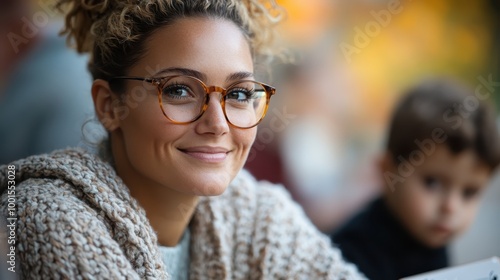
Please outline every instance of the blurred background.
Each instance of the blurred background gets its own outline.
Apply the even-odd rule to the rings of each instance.
[[[317,226],[325,232],[332,232],[375,196],[379,193],[382,183],[377,173],[377,160],[384,146],[387,126],[392,108],[407,88],[431,77],[447,77],[461,80],[475,90],[483,79],[497,81],[486,101],[498,106],[500,98],[500,50],[499,1],[427,0],[420,1],[356,0],[351,1],[331,0],[279,0],[288,12],[288,19],[281,32],[288,47],[296,57],[296,63],[287,66],[277,63],[268,81],[279,89],[264,123],[260,126],[256,141],[250,154],[247,166],[257,177],[285,185]],[[480,211],[472,227],[451,246],[451,264],[460,264],[500,255],[500,180],[497,174],[484,196]]]
[[[500,49],[499,0],[468,0],[343,0],[278,0],[288,12],[287,20],[280,30],[287,48],[296,60],[294,64],[275,63],[272,70],[260,79],[277,87],[278,93],[273,99],[268,115],[260,127],[246,166],[258,178],[284,184],[317,226],[326,233],[333,231],[379,192],[382,185],[376,166],[379,155],[383,148],[389,115],[395,103],[406,89],[427,78],[441,76],[459,79],[475,88],[485,80],[498,81],[490,90],[488,101],[499,108],[500,98]],[[0,0],[0,58],[0,164],[10,161],[16,155],[7,156],[16,145],[24,153],[37,153],[57,147],[48,145],[35,150],[27,150],[35,144],[21,143],[25,139],[55,135],[42,128],[40,136],[32,133],[44,123],[51,123],[51,116],[58,120],[69,110],[76,119],[63,118],[71,129],[62,134],[72,136],[65,142],[57,143],[59,147],[81,145],[81,124],[93,114],[90,93],[91,78],[84,73],[87,58],[70,54],[56,59],[61,66],[39,51],[48,46],[58,54],[66,53],[63,40],[54,39],[61,22],[50,0]],[[471,229],[454,243],[451,250],[453,265],[500,255],[500,176],[497,176],[485,194],[480,211]],[[52,83],[51,78],[66,82],[63,89],[49,89],[50,93],[59,90],[62,95],[42,98],[24,97],[13,98],[12,88],[20,89],[27,83],[41,88]],[[31,116],[34,121],[26,125],[11,121],[29,106],[50,110]],[[21,136],[10,137],[15,127]],[[54,138],[46,137],[46,142],[55,144]],[[43,105],[43,100],[51,100],[50,105]],[[67,124],[58,124],[58,131]],[[68,88],[72,94],[68,100]]]
[[[92,80],[87,70],[88,56],[79,55],[73,50],[67,47],[65,38],[58,36],[62,26],[62,21],[52,1],[24,0],[0,0],[0,82],[0,165],[31,155],[43,153],[72,146],[85,146],[82,136],[82,124],[94,114],[90,91]]]

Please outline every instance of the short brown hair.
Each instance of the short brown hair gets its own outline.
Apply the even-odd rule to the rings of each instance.
[[[408,159],[411,153],[420,148],[417,142],[430,139],[434,130],[440,129],[446,137],[443,143],[455,154],[470,149],[474,151],[481,160],[489,166],[492,170],[496,168],[500,162],[500,138],[493,108],[476,96],[472,90],[457,81],[446,79],[436,79],[426,81],[409,90],[398,104],[392,116],[388,137],[387,148],[396,162],[400,164],[401,158]]]

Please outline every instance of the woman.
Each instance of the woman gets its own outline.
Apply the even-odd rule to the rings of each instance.
[[[256,126],[264,116],[274,88],[254,80],[254,59],[269,52],[270,29],[275,20],[267,6],[256,1],[195,1],[141,0],[119,1],[63,0],[61,4],[69,4],[65,33],[75,40],[79,51],[91,53],[90,70],[94,78],[92,95],[97,116],[109,134],[108,155],[95,156],[80,150],[70,149],[17,161],[1,168],[2,206],[8,216],[8,170],[16,170],[15,184],[17,229],[17,253],[22,274],[27,278],[56,279],[102,278],[107,279],[169,279],[360,279],[354,267],[343,262],[339,250],[330,248],[329,240],[317,231],[281,187],[258,182],[242,168],[256,135]]]

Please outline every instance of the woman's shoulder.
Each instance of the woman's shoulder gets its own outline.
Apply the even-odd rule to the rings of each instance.
[[[59,207],[65,208],[65,205],[74,205],[83,203],[85,192],[85,186],[92,185],[96,180],[95,170],[100,164],[92,164],[92,162],[98,162],[94,155],[82,149],[66,149],[55,151],[51,153],[30,156],[26,158],[17,160],[7,165],[0,166],[0,189],[1,203],[3,204],[14,197],[17,203],[21,206],[29,208],[36,204],[36,207],[47,207],[51,205]],[[105,168],[105,164],[101,164]]]
[[[80,148],[69,148],[67,149],[57,150],[51,153],[30,156],[26,158],[17,160],[6,165],[0,166],[0,195],[13,184],[20,188],[30,187],[34,184],[39,184],[39,179],[43,180],[50,185],[50,182],[61,180],[71,185],[84,187],[95,185],[95,181],[101,181],[108,182],[117,181],[117,176],[112,166],[108,163],[100,159],[100,157],[92,153]],[[110,184],[111,187],[118,184]]]
[[[77,205],[84,204],[88,205],[95,204],[99,201],[106,202],[122,201],[127,203],[131,200],[128,190],[121,181],[110,164],[102,160],[98,156],[80,148],[72,148],[68,149],[58,150],[51,153],[36,155],[15,161],[7,165],[0,166],[0,195],[2,204],[8,200],[9,195],[15,195],[17,202],[26,201],[26,203],[33,201],[50,205],[59,205],[66,204]]]
[[[64,149],[56,150],[50,153],[41,154],[28,156],[28,157],[16,160],[8,164],[0,166],[1,174],[2,175],[6,169],[11,169],[15,168],[17,172],[17,177],[19,178],[20,173],[25,174],[41,174],[49,170],[53,170],[59,168],[65,170],[70,167],[77,167],[92,164],[90,163],[103,164],[103,161],[96,155],[82,148],[68,148]]]

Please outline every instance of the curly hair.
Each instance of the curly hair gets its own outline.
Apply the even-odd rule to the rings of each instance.
[[[144,45],[146,40],[154,31],[163,26],[172,24],[176,19],[193,16],[201,16],[226,19],[232,21],[240,28],[247,38],[253,53],[254,60],[260,57],[271,57],[278,54],[278,50],[274,46],[276,31],[273,27],[284,18],[284,11],[274,0],[270,0],[265,2],[257,0],[189,0],[185,1],[177,0],[59,0],[57,5],[62,10],[66,10],[65,27],[60,34],[66,35],[69,43],[76,43],[77,50],[81,53],[90,53],[89,69],[94,79],[101,79],[108,80],[112,77],[125,75],[127,70],[139,60],[145,52]]]

